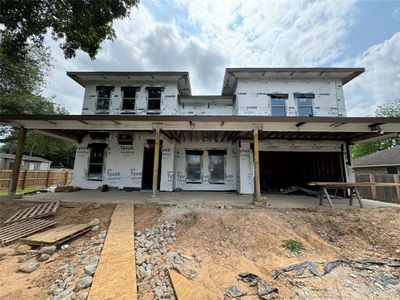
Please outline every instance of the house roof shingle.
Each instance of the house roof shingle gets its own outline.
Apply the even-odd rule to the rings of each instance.
[[[373,166],[399,165],[400,165],[400,146],[396,146],[388,149],[383,150],[367,155],[354,159],[353,163],[354,167]]]

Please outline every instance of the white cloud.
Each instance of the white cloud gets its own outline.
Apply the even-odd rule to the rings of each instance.
[[[367,50],[359,57],[343,61],[344,54],[350,45],[346,45],[344,41],[352,25],[355,9],[355,1],[299,1],[285,0],[273,1],[205,0],[176,0],[168,4],[167,17],[154,17],[163,12],[164,2],[153,1],[146,6],[146,0],[140,4],[138,11],[133,12],[131,18],[115,22],[117,38],[114,42],[108,41],[104,42],[96,60],[91,61],[86,54],[79,52],[76,58],[66,61],[56,43],[50,42],[57,63],[45,95],[56,95],[58,101],[63,103],[73,113],[80,113],[82,103],[83,89],[64,74],[68,70],[169,70],[190,71],[193,94],[220,94],[223,76],[225,67],[253,66],[258,67],[289,66],[295,67],[308,66],[324,66],[339,65],[345,67],[355,66],[366,67],[366,73],[344,87],[350,116],[371,115],[375,106],[389,99],[399,97],[400,33],[395,34],[392,38]],[[157,7],[157,12],[149,10],[150,4]]]
[[[358,66],[366,68],[366,72],[352,82],[345,86],[345,94],[349,116],[360,116],[371,115],[377,106],[382,104],[389,100],[400,99],[400,31],[389,39],[380,44],[372,46],[368,49],[359,57],[349,61],[344,64]]]

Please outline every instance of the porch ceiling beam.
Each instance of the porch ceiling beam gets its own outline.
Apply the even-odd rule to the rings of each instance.
[[[83,124],[88,125],[89,125],[89,123],[85,121],[81,120],[79,120],[77,121]]]
[[[174,136],[172,134],[165,132],[167,131],[161,130],[160,130],[163,135],[164,135],[171,141],[175,140]]]

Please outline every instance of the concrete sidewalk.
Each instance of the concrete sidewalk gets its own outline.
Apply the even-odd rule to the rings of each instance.
[[[239,195],[234,192],[159,192],[156,198],[152,198],[151,191],[139,191],[129,192],[114,190],[106,192],[102,192],[98,190],[82,190],[80,191],[65,193],[44,193],[24,196],[22,200],[76,202],[122,203],[145,204],[151,203],[165,205],[179,205],[186,204],[193,205],[198,204],[206,206],[228,205],[246,207],[251,207],[252,195]],[[309,208],[318,207],[319,201],[316,197],[292,195],[268,194],[263,196],[267,197],[267,202],[273,208]],[[392,207],[396,207],[400,208],[400,204],[390,203],[365,199],[363,200],[365,208]],[[349,208],[348,203],[348,199],[336,198],[332,201],[336,208]],[[324,207],[329,207],[327,201],[324,199]],[[359,207],[356,200],[354,207]]]

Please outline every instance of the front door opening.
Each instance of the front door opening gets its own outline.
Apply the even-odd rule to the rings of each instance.
[[[143,159],[142,183],[142,189],[146,190],[150,190],[152,189],[153,179],[154,157],[155,144],[155,140],[147,140],[147,142],[144,148]],[[161,150],[160,153],[158,173],[158,184],[157,189],[161,188],[160,187],[161,171]],[[160,141],[160,151],[162,148],[162,141]]]

